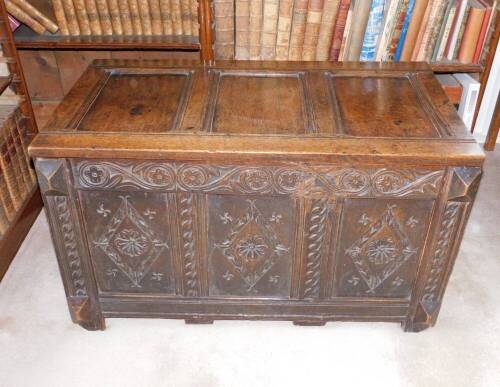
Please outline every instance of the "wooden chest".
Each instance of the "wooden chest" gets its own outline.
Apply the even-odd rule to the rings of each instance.
[[[96,61],[82,76],[30,147],[50,222],[53,239],[73,321],[88,329],[104,329],[104,317],[158,317],[183,319],[193,323],[209,323],[216,319],[261,319],[290,320],[297,324],[316,325],[339,320],[400,322],[406,331],[420,331],[435,323],[481,175],[484,154],[467,132],[427,65],[240,62],[221,62],[205,68],[195,63]]]

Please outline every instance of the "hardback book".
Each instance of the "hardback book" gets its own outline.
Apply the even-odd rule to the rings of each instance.
[[[360,61],[371,61],[375,60],[378,39],[381,32],[382,24],[384,13],[385,0],[373,0],[371,6],[370,12],[364,37],[360,55]]]
[[[118,0],[107,0],[109,12],[110,15],[113,32],[116,35],[123,35],[123,30],[121,22],[120,13],[118,5]]]
[[[430,8],[428,20],[423,33],[421,42],[416,58],[417,61],[424,61],[428,60],[431,54],[430,52],[432,47],[433,39],[437,38],[435,31],[439,29],[440,25],[439,26],[440,17],[439,15],[441,10],[444,6],[444,0],[434,0],[432,3]]]
[[[288,59],[290,40],[294,0],[280,0],[278,19],[277,33],[276,44],[276,60],[286,60]]]
[[[150,14],[148,0],[138,0],[138,3],[142,29],[144,35],[152,35],[152,29],[151,16]],[[171,5],[173,4],[172,2]]]
[[[251,0],[249,8],[249,59],[254,60],[260,60],[261,44],[262,23],[263,15],[262,16],[263,8],[263,0]]]
[[[150,15],[151,19],[152,33],[154,35],[162,35],[163,33],[163,28],[160,7],[159,0],[149,0]],[[189,24],[189,34],[190,32],[190,22]],[[181,4],[185,4],[185,0],[184,2]]]
[[[46,28],[36,20],[29,15],[22,9],[12,2],[8,0],[5,0],[5,5],[8,13],[15,17],[16,19],[25,24],[34,31],[39,34],[42,34],[46,32]]]
[[[278,20],[279,6],[279,0],[263,0],[263,18],[262,27],[261,48],[260,55],[262,60],[270,60],[275,59],[276,53],[277,24]]]
[[[437,45],[443,29],[444,17],[447,7],[449,0],[442,0],[439,4],[434,20],[435,21],[431,21],[432,27],[429,40],[427,44],[424,49],[425,50],[424,57],[424,61],[432,61],[436,45]]]
[[[339,8],[340,0],[325,0],[323,8],[323,12],[320,25],[318,41],[316,49],[316,61],[324,61],[329,59],[330,53],[330,49],[332,45],[332,39]]]
[[[406,18],[406,14],[409,4],[409,0],[402,0],[400,4],[396,13],[396,22],[393,30],[391,36],[390,40],[383,57],[383,61],[393,61],[396,54],[397,47],[399,42],[404,22]]]
[[[170,0],[170,4],[172,15],[172,19],[173,31],[174,35],[182,35],[183,31],[182,26],[182,20],[181,7],[180,0]],[[218,2],[217,0],[216,0],[214,2],[216,7]],[[215,26],[216,30],[217,30],[217,25]]]
[[[462,86],[462,94],[459,106],[458,113],[467,128],[471,129],[472,122],[475,112],[476,105],[479,93],[480,83],[468,74],[461,73],[459,74],[454,74],[454,76]]]
[[[445,19],[443,25],[443,32],[438,45],[437,46],[436,54],[434,60],[438,62],[443,60],[446,46],[449,39],[450,34],[452,25],[454,20],[457,9],[458,3],[456,0],[453,0],[449,3],[451,4],[449,9],[445,15]]]
[[[216,36],[215,45],[215,54],[218,59],[234,59],[234,5],[232,0],[215,0],[214,3]]]
[[[421,48],[424,35],[427,29],[429,19],[431,10],[433,6],[433,1],[437,1],[435,0],[429,0],[426,7],[424,15],[421,21],[421,24],[419,28],[417,36],[412,53],[411,58],[412,61],[416,61]]]
[[[140,13],[139,10],[138,0],[128,0],[127,2],[129,7],[131,23],[132,24],[133,32],[134,35],[143,35],[143,33]],[[166,4],[169,4],[169,0],[162,0],[168,3]]]
[[[469,15],[471,9],[471,5],[470,2],[467,2],[465,10],[461,24],[459,30],[457,39],[454,50],[452,55],[452,59],[458,59],[458,55],[462,42],[466,26],[468,21]]]
[[[65,36],[69,35],[68,22],[67,24],[66,16],[64,11],[63,4],[62,0],[52,0],[52,2],[54,13],[59,29],[60,34]]]
[[[348,46],[346,49],[346,56],[343,60],[352,61],[358,61],[360,56],[362,46],[365,32],[366,31],[367,23],[371,7],[372,0],[358,0],[356,3],[352,18],[352,24]]]
[[[26,0],[8,0],[16,5],[29,16],[35,20],[43,26],[47,30],[52,33],[56,33],[60,27],[55,23],[48,17],[37,8],[30,3]]]
[[[170,4],[170,0],[159,0],[162,25],[163,34],[166,35],[173,35],[173,29],[171,13]]]
[[[448,41],[445,48],[444,57],[449,60],[453,60],[453,55],[458,37],[459,32],[462,22],[468,1],[469,0],[457,0],[457,11],[456,9],[454,20],[453,20]]]
[[[415,3],[405,40],[403,46],[400,58],[400,61],[407,61],[411,60],[413,51],[416,43],[420,28],[422,24],[429,0],[415,0]]]
[[[120,0],[118,2],[119,11],[123,33],[124,35],[128,35],[129,36],[134,34],[131,17],[128,1]]]
[[[377,45],[377,49],[375,57],[375,61],[381,61],[384,56],[391,38],[397,20],[396,15],[397,10],[400,5],[402,0],[387,0],[384,9],[384,17],[382,22],[381,31]]]
[[[75,36],[77,36],[81,34],[80,30],[75,8],[72,0],[62,0],[64,11],[66,18],[70,35]],[[105,3],[105,0],[96,0],[99,1],[104,1]]]
[[[100,22],[98,14],[97,6],[95,0],[85,0],[85,8],[89,22],[90,30],[92,35],[102,35],[102,31]]]
[[[488,30],[490,23],[492,12],[492,4],[491,0],[487,0],[491,2],[481,1],[485,8],[485,13],[478,40],[474,56],[472,62],[474,63],[478,63],[481,55],[482,50],[484,46],[485,40]]]
[[[235,52],[235,58],[241,60],[245,60],[249,59],[249,23],[250,13],[249,8],[250,4],[250,0],[236,0],[235,7],[235,22],[236,24],[235,29],[236,33]]]
[[[323,12],[324,0],[309,0],[306,21],[306,27],[304,35],[304,40],[301,59],[308,61],[315,60],[316,52],[316,48],[318,44],[319,32]]]
[[[183,35],[191,35],[191,9],[190,0],[180,0],[181,8],[181,21],[182,23]]]
[[[113,30],[111,22],[111,18],[106,0],[96,0],[96,3],[100,21],[102,31],[103,35],[113,35]],[[63,0],[63,2],[68,1],[72,1],[70,0]],[[68,14],[66,14],[66,15],[68,19]],[[65,9],[66,12],[66,6]],[[69,19],[68,22],[69,25]]]
[[[190,5],[191,25],[191,30],[192,36],[199,36],[199,31],[198,10],[198,0],[190,0]]]
[[[342,41],[339,53],[338,61],[343,61],[345,57],[346,49],[346,47],[349,41],[351,25],[352,25],[351,21],[352,19],[356,0],[352,0],[350,5],[345,24],[344,33],[342,37]]]
[[[415,5],[415,0],[409,0],[408,6],[405,18],[404,19],[402,28],[399,40],[394,58],[394,61],[400,61],[401,56],[403,48],[406,38],[408,30],[408,29]]]
[[[346,31],[346,24],[349,13],[351,6],[351,0],[340,0],[339,9],[337,15],[334,29],[333,33],[332,40],[329,57],[330,61],[338,61],[341,49],[344,36],[344,32]]]
[[[307,16],[308,8],[308,0],[296,0],[294,8],[293,15],[290,39],[289,56],[289,60],[293,60],[296,61],[301,60],[304,41],[305,35]]]
[[[486,10],[482,4],[477,1],[472,1],[468,19],[464,32],[457,59],[463,63],[472,63],[479,37]]]
[[[91,35],[90,21],[89,20],[84,0],[73,0],[75,11],[77,18],[80,31],[80,35]]]

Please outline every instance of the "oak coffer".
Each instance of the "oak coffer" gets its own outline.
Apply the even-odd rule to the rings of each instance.
[[[363,64],[260,62],[219,62],[208,66],[187,62],[158,62],[97,61],[84,73],[29,148],[35,161],[72,320],[87,329],[103,329],[107,317],[158,317],[183,319],[193,323],[209,323],[216,319],[260,319],[289,320],[301,325],[318,325],[339,320],[400,322],[406,331],[420,331],[435,323],[481,175],[484,154],[465,128],[426,64]]]

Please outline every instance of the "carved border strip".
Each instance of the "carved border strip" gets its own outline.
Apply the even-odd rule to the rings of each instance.
[[[418,197],[433,198],[438,195],[444,173],[444,170],[418,170],[379,168],[363,169],[345,168],[333,166],[307,166],[299,164],[288,166],[231,166],[160,162],[100,161],[81,161],[73,162],[73,172],[77,189],[115,189],[177,191],[216,193],[291,195],[299,197],[314,197],[318,195],[358,197]]]

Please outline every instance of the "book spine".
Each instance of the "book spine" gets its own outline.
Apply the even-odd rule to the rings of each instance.
[[[162,30],[164,35],[173,35],[173,29],[171,13],[170,4],[170,0],[161,0],[159,1],[160,7],[160,11],[162,23]]]
[[[360,61],[373,61],[376,55],[377,43],[379,35],[381,31],[382,23],[384,12],[384,8],[385,0],[373,0],[372,3],[370,12],[364,37],[360,55]]]
[[[330,49],[329,58],[330,61],[337,61],[339,58],[340,51],[342,44],[344,33],[346,26],[347,19],[349,12],[351,0],[341,0],[339,4],[339,8],[337,13],[335,25],[333,30],[332,41]]]
[[[464,15],[467,3],[467,0],[455,0],[458,1],[457,10],[455,14],[447,44],[446,44],[444,56],[447,59],[452,60],[453,53],[455,48],[461,23]]]
[[[113,30],[110,16],[107,3],[106,0],[96,0],[96,3],[100,21],[102,31],[103,35],[111,35],[113,34]],[[65,1],[72,1],[70,0],[62,0]]]
[[[149,8],[148,0],[138,0],[138,4],[141,23],[142,29],[143,34],[148,36],[152,35],[152,31],[151,18]]]
[[[249,10],[249,0],[236,0],[235,9],[236,34],[235,53],[235,58],[241,60],[245,60],[249,59],[249,19],[250,15]]]
[[[338,61],[344,61],[344,60],[346,56],[346,49],[348,46],[349,41],[351,32],[351,27],[352,23],[351,23],[354,11],[354,2],[351,2],[351,3],[347,16],[345,26],[344,33],[342,37],[342,41],[339,53]]]
[[[100,23],[96,4],[95,0],[85,0],[85,7],[87,14],[89,22],[91,34],[94,35],[102,35],[102,31]]]
[[[215,0],[214,4],[215,12],[215,26],[216,30],[215,53],[217,59],[234,59],[234,0]],[[259,29],[259,37],[260,35],[260,27]]]
[[[403,0],[391,0],[390,4],[386,4],[386,13],[385,18],[379,40],[377,50],[375,57],[375,61],[380,61],[385,57],[389,43],[390,43],[392,35],[394,31],[397,20],[397,13],[401,6]]]
[[[55,17],[59,27],[61,35],[68,36],[69,34],[68,24],[66,18],[64,11],[63,4],[61,0],[52,0],[52,4],[54,12]]]
[[[390,40],[385,53],[382,60],[389,61],[393,61],[396,53],[397,48],[400,38],[409,3],[409,0],[402,0],[396,14],[396,20],[394,28],[392,32]]]
[[[466,26],[471,8],[469,2],[466,6],[459,30],[456,43],[454,49],[454,53],[453,51],[452,58],[453,60],[458,58],[458,54],[460,49]]]
[[[306,28],[306,22],[308,10],[308,0],[296,0],[293,15],[290,39],[289,56],[289,60],[293,60],[296,61],[301,60]]]
[[[410,0],[408,5],[408,9],[404,20],[403,25],[401,32],[401,33],[394,58],[395,62],[400,60],[403,48],[406,38],[408,30],[408,28],[413,12],[415,5],[415,0]]]
[[[432,1],[428,1],[425,12],[420,26],[418,32],[414,47],[411,55],[411,59],[412,61],[416,61],[421,47],[424,34],[428,24],[430,13],[432,6]]]
[[[149,0],[150,15],[151,19],[151,24],[152,34],[157,36],[163,34],[163,28],[161,14],[160,5],[159,0]]]
[[[458,55],[458,60],[463,63],[471,63],[473,59],[478,41],[481,28],[484,19],[485,9],[482,9],[473,7],[470,11],[468,20],[465,29],[460,49]]]
[[[91,35],[90,24],[85,5],[84,0],[73,0],[73,3],[80,31],[80,35]]]
[[[445,49],[451,32],[451,28],[456,15],[457,7],[457,3],[454,1],[451,2],[451,8],[446,16],[446,21],[445,19],[443,34],[440,40],[435,57],[435,61],[439,62],[443,60],[444,56]]]
[[[434,22],[433,23],[433,27],[431,31],[431,35],[425,56],[425,61],[432,61],[435,53],[436,47],[438,43],[440,35],[444,29],[443,23],[445,23],[444,18],[447,7],[448,0],[442,0],[438,8],[437,14]]]
[[[432,62],[436,61],[438,51],[442,41],[447,22],[448,17],[451,10],[452,5],[452,1],[447,0],[443,3],[444,9],[439,23],[439,27],[435,30],[437,30],[436,38],[433,44],[432,50],[430,56],[430,61]]]
[[[191,25],[190,4],[190,0],[180,0],[181,2],[181,19],[183,31],[184,36],[185,35],[191,35]]]
[[[276,41],[276,60],[286,60],[288,59],[290,40],[290,36],[292,23],[293,7],[293,0],[280,0],[278,20],[277,34]]]
[[[15,4],[8,0],[5,0],[5,4],[6,6],[7,12],[20,21],[25,24],[34,31],[39,34],[43,34],[46,30],[44,26],[27,14],[20,8]]]
[[[45,27],[48,31],[52,33],[56,33],[59,29],[57,24],[55,23],[36,8],[25,0],[10,0],[20,8],[28,15]]]
[[[108,7],[112,26],[113,34],[118,35],[123,35],[123,30],[121,22],[119,9],[118,4],[118,0],[107,0]]]
[[[192,36],[199,36],[199,32],[198,11],[198,0],[190,0],[190,6],[191,24],[191,28]]]
[[[328,60],[332,43],[332,39],[334,31],[336,18],[338,13],[340,1],[338,0],[325,0],[323,10],[323,12],[319,29],[319,35],[315,55],[315,61],[323,61]]]
[[[472,62],[474,63],[478,63],[481,56],[481,54],[484,44],[489,25],[489,20],[490,22],[492,12],[492,8],[491,7],[487,7],[485,13],[483,20],[483,21],[479,35],[479,37],[474,55]]]
[[[315,59],[316,49],[318,43],[319,35],[319,31],[323,12],[324,0],[309,0],[306,22],[306,25],[301,59],[303,60],[310,61]]]
[[[254,60],[259,60],[260,58],[261,41],[262,23],[262,8],[263,4],[262,0],[251,0],[249,10],[250,13],[249,18],[249,59]]]
[[[264,0],[263,5],[263,19],[261,43],[261,50],[260,55],[262,60],[271,60],[275,59],[276,53],[277,24],[278,20],[279,6],[279,0]]]
[[[129,35],[127,36],[133,35],[133,29],[130,11],[129,7],[128,2],[127,0],[119,0],[118,2],[119,14],[122,27],[124,36],[125,35]]]
[[[428,0],[415,0],[415,4],[410,21],[407,32],[406,38],[403,45],[402,52],[400,57],[400,61],[411,61],[413,51],[418,37],[419,31],[423,21],[428,4]]]
[[[182,20],[181,9],[180,0],[171,0],[170,4],[171,8],[173,31],[174,35],[182,35],[183,31],[182,26]],[[214,4],[217,5],[217,0],[214,0]],[[217,23],[215,27],[217,31]]]
[[[353,20],[350,34],[351,34],[348,47],[346,59],[349,61],[358,61],[360,56],[363,40],[371,7],[372,0],[366,0],[364,1],[356,2],[356,6],[353,15]]]
[[[429,18],[422,37],[422,42],[416,57],[416,61],[426,61],[428,57],[429,53],[429,49],[434,32],[434,28],[438,21],[438,14],[439,8],[442,4],[442,0],[435,0],[432,4],[430,9]]]
[[[138,36],[143,35],[141,19],[139,9],[138,1],[136,0],[128,0],[128,4],[130,13],[130,17],[133,31],[133,34]],[[168,3],[168,0],[164,0],[162,1],[167,1]]]

